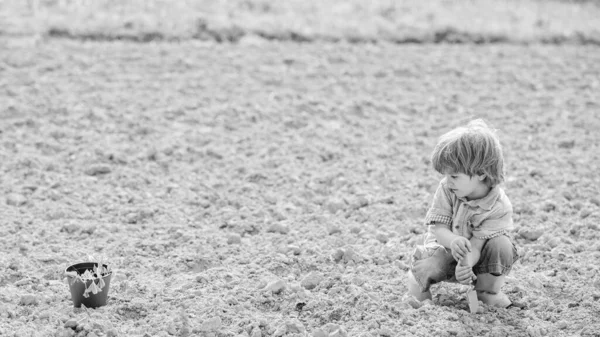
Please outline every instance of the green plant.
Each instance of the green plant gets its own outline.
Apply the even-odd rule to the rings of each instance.
[[[89,298],[89,293],[96,294],[102,291],[105,285],[104,279],[103,278],[108,275],[112,272],[110,265],[106,263],[106,258],[102,258],[93,266],[93,270],[87,269],[82,273],[78,271],[70,271],[66,272],[67,277],[69,277],[71,284],[79,281],[86,285],[83,295],[85,298]],[[94,261],[94,258],[90,256],[90,261]],[[88,286],[88,281],[91,281]]]

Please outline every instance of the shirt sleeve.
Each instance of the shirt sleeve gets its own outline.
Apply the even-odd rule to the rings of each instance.
[[[512,206],[509,205],[493,210],[487,218],[480,223],[481,224],[473,229],[473,236],[479,239],[490,239],[505,234],[514,228],[512,217]]]
[[[446,225],[450,230],[452,225],[452,219],[453,213],[451,193],[447,188],[442,180],[439,185],[434,195],[432,204],[427,213],[425,219],[425,225],[441,224]]]

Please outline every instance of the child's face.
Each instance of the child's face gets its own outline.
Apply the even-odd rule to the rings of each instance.
[[[461,173],[447,173],[445,175],[447,179],[447,185],[451,190],[457,197],[463,197],[469,200],[477,199],[485,197],[489,191],[489,187],[483,182],[485,177],[484,175],[479,175],[469,176],[465,174]]]

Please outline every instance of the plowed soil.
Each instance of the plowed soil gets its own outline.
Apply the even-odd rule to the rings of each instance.
[[[84,42],[48,40],[2,39],[0,49],[0,336],[561,336],[600,336],[600,199],[598,195],[600,160],[600,54],[595,47],[483,45],[479,46],[300,43],[272,43],[250,36],[237,44]],[[434,302],[419,304],[407,301],[405,279],[411,252],[426,228],[421,224],[440,176],[431,169],[428,157],[439,135],[474,118],[483,118],[497,129],[505,150],[507,173],[505,189],[514,206],[516,230],[511,234],[522,253],[503,290],[522,306],[501,310],[486,306],[477,314],[468,313],[464,286],[444,283],[433,287]],[[74,309],[63,271],[68,265],[86,260],[106,255],[114,270],[108,305],[97,309]]]

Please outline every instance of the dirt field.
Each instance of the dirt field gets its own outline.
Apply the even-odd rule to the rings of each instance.
[[[598,195],[600,160],[600,53],[597,47],[487,45],[483,46],[273,43],[249,36],[236,45],[207,42],[133,44],[14,38],[2,38],[0,47],[0,336],[504,336],[600,336],[600,199]],[[496,309],[485,306],[479,314],[468,314],[463,286],[448,283],[433,287],[434,301],[422,306],[403,300],[410,253],[424,228],[422,221],[440,177],[429,167],[429,155],[439,134],[479,116],[497,128],[505,149],[508,179],[504,187],[514,206],[516,229],[512,234],[522,254],[503,289],[525,308]],[[87,312],[73,309],[63,272],[68,265],[87,260],[88,256],[106,255],[115,269],[107,306]],[[63,327],[72,319],[80,321],[76,329]]]

